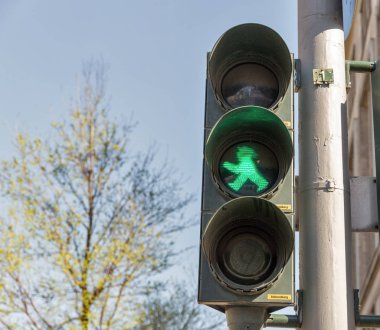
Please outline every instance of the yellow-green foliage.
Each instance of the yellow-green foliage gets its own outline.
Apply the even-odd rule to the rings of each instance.
[[[94,79],[94,71],[89,71],[85,76],[85,82],[81,96],[73,106],[70,118],[67,122],[53,123],[52,128],[56,136],[48,140],[41,137],[33,138],[20,132],[16,139],[16,153],[13,159],[1,163],[0,185],[8,211],[1,221],[0,250],[0,323],[12,329],[126,329],[136,316],[132,313],[133,300],[137,287],[144,284],[143,278],[160,271],[166,267],[171,250],[167,235],[181,229],[183,225],[176,212],[188,203],[188,199],[172,199],[178,190],[178,184],[167,177],[165,170],[154,170],[152,163],[154,158],[150,151],[138,155],[129,153],[128,136],[131,126],[123,127],[111,121],[105,107],[102,80]]]

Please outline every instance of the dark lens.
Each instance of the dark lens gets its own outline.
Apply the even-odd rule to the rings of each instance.
[[[223,274],[230,280],[241,285],[255,285],[260,283],[270,277],[276,265],[277,259],[275,243],[271,239],[266,233],[248,227],[240,228],[228,232],[221,240],[218,246],[218,253],[219,257],[218,264]]]
[[[226,102],[233,108],[246,105],[254,105],[268,108],[274,104],[277,99],[279,92],[279,85],[276,76],[268,69],[264,66],[253,63],[247,63],[235,66],[225,75],[222,84],[222,94]]]

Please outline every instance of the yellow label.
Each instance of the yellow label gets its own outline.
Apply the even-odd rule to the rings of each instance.
[[[292,298],[292,296],[288,294],[268,294],[267,297],[268,300],[285,300],[290,301]]]
[[[292,205],[290,204],[276,204],[276,205],[280,210],[287,211],[291,211],[292,209]]]
[[[287,128],[291,128],[291,122],[289,121],[283,121],[283,122]]]

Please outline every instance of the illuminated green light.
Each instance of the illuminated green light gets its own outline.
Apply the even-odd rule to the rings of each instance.
[[[269,182],[262,175],[255,164],[254,160],[257,160],[257,153],[251,148],[246,146],[242,146],[237,148],[236,156],[238,160],[239,164],[234,164],[230,162],[223,162],[222,166],[237,176],[235,180],[227,185],[235,191],[239,191],[244,184],[249,180],[253,182],[258,187],[257,191],[260,192],[268,186]]]
[[[259,143],[248,142],[235,145],[227,150],[221,158],[220,169],[221,178],[224,184],[233,192],[242,195],[258,195],[270,189],[276,180],[278,173],[278,165],[277,160],[273,153],[265,146]]]

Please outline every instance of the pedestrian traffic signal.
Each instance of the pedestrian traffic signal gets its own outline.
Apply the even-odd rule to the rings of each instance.
[[[265,26],[251,23],[237,26],[224,33],[208,55],[206,89],[204,162],[203,173],[200,262],[198,302],[221,310],[234,305],[264,306],[269,312],[294,303],[294,258],[293,189],[294,181],[293,158],[293,59],[285,43],[276,32]]]

